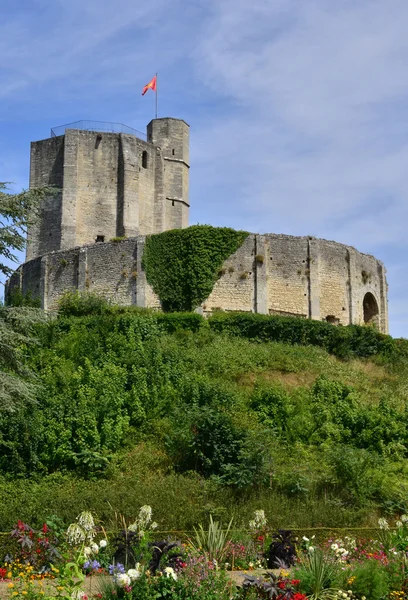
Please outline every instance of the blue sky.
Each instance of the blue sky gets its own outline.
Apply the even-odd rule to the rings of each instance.
[[[49,136],[50,127],[82,119],[118,121],[142,131],[154,114],[154,93],[141,97],[141,87],[159,71],[159,115],[183,118],[191,125],[190,223],[208,223],[253,231],[317,236],[350,244],[383,260],[388,270],[390,327],[392,335],[408,337],[408,234],[407,227],[408,199],[408,4],[406,0],[92,0],[19,0],[0,3],[0,181],[13,181],[15,190],[28,186],[29,142]]]

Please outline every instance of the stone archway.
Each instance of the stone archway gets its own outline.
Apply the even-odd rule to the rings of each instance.
[[[378,304],[376,299],[372,293],[369,292],[365,294],[363,301],[363,315],[364,323],[367,324],[374,325],[379,329],[379,311]]]

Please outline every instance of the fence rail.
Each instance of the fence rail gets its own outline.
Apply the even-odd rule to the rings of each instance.
[[[133,135],[144,140],[147,138],[146,134],[122,123],[118,123],[101,121],[88,121],[82,120],[58,126],[51,129],[51,137],[56,137],[64,134],[66,129],[75,129],[98,132],[117,133],[123,133]]]

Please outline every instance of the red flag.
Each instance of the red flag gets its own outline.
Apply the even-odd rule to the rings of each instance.
[[[149,83],[144,86],[142,93],[142,95],[146,95],[145,94],[149,89],[151,89],[154,91],[156,91],[156,84],[157,76],[155,75]]]

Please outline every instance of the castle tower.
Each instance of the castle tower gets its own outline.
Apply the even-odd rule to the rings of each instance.
[[[163,223],[157,224],[157,228],[161,231],[176,228],[183,228],[188,226],[189,208],[189,126],[182,120],[170,118],[153,119],[147,126],[147,140],[161,150],[164,166],[164,179],[163,183],[164,193],[164,210],[158,213],[165,218]]]
[[[147,142],[141,139],[127,127],[128,133],[98,131],[96,126],[89,129],[80,122],[65,127],[62,135],[31,143],[30,188],[50,185],[56,188],[56,192],[44,201],[39,219],[29,228],[26,261],[49,252],[111,240],[115,237],[145,235],[188,226],[189,127],[184,121],[170,118],[152,120],[147,127]]]

